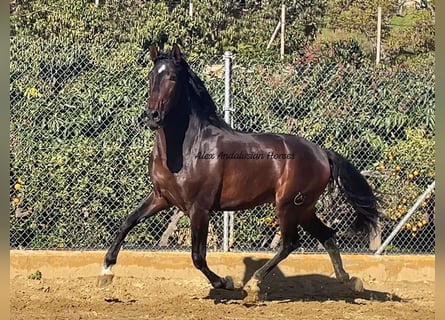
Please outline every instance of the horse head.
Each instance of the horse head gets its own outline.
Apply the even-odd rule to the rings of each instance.
[[[181,61],[183,61],[182,55],[178,46],[174,43],[170,54],[159,53],[157,48],[153,45],[150,48],[150,58],[153,62],[153,66],[149,73],[149,88],[150,94],[146,111],[147,119],[147,123],[150,129],[156,130],[164,126],[169,113],[173,110],[178,103],[183,82],[183,76],[185,71]]]

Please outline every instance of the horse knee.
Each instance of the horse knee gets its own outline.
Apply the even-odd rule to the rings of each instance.
[[[128,218],[123,221],[122,222],[119,227],[118,232],[122,234],[126,232],[130,228],[132,223],[131,224],[129,220],[128,219]]]
[[[323,244],[325,246],[326,250],[338,250],[338,246],[337,243],[336,238],[335,236],[331,236],[331,237],[324,241]]]
[[[292,232],[283,232],[282,244],[283,250],[290,253],[300,247],[301,244],[299,235],[297,230],[293,230]]]
[[[335,242],[335,231],[331,228],[325,225],[318,217],[314,216],[313,215],[312,219],[302,225],[303,229],[322,243],[324,243],[329,240],[333,238]]]

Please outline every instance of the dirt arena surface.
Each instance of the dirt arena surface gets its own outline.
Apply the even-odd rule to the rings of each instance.
[[[49,259],[44,257],[26,258],[26,253],[19,258],[11,256],[10,291],[10,319],[210,319],[370,319],[421,319],[426,320],[435,318],[435,305],[434,278],[429,274],[430,262],[418,266],[418,271],[408,259],[397,264],[397,258],[384,263],[385,274],[378,270],[381,263],[372,267],[375,271],[368,271],[358,274],[364,281],[365,291],[361,293],[353,292],[327,274],[301,272],[292,275],[288,268],[296,262],[291,261],[281,269],[276,267],[261,287],[264,300],[258,303],[243,303],[243,291],[212,290],[203,275],[190,268],[184,255],[173,263],[154,268],[139,266],[135,269],[134,261],[129,265],[114,268],[116,275],[112,284],[104,288],[97,288],[96,283],[97,277],[92,275],[100,264],[90,264],[88,259],[98,259],[85,257],[83,268],[77,260],[77,268],[66,267],[72,260]],[[232,272],[236,285],[240,286],[259,264],[264,263],[265,259],[257,259],[241,268],[242,264],[233,268],[218,266],[218,260],[213,261],[221,271]],[[345,259],[345,265],[354,271],[354,259]],[[324,262],[318,264],[318,268],[327,261],[323,258],[314,258]],[[41,278],[36,268],[40,264]],[[154,263],[149,258],[145,263]],[[149,272],[140,273],[141,269]]]

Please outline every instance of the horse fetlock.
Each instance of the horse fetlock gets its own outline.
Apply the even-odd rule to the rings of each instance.
[[[363,292],[364,290],[364,286],[363,282],[360,278],[356,277],[351,277],[348,283],[348,287],[352,290],[356,292]]]
[[[234,288],[234,282],[232,277],[228,276],[226,276],[226,277],[221,280],[223,280],[224,288],[228,290],[234,290],[235,286]]]
[[[98,278],[97,285],[99,287],[103,287],[107,286],[112,283],[112,281],[114,277],[114,275],[111,269],[112,269],[112,266],[110,265],[103,267],[101,274]]]
[[[348,273],[344,272],[345,273],[336,273],[336,278],[341,282],[345,283],[349,281],[350,281],[350,277]]]
[[[220,289],[233,290],[234,288],[234,284],[233,279],[229,276],[224,278],[219,278],[217,281],[213,282],[212,281],[212,286],[216,289]]]
[[[255,278],[251,278],[244,286],[243,289],[249,293],[253,293],[261,291],[259,286],[260,282],[259,280]]]

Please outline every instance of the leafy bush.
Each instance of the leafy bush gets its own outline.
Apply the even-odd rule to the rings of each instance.
[[[408,10],[404,16],[393,16],[392,21],[393,27],[390,32],[384,43],[384,49],[386,57],[389,61],[396,61],[400,64],[411,65],[415,66],[423,61],[428,54],[434,54],[435,48],[435,20],[430,11],[424,10],[417,10],[413,8]],[[423,59],[417,61],[420,57]]]
[[[387,150],[385,159],[376,163],[376,168],[385,178],[379,189],[384,196],[385,206],[385,212],[388,217],[394,220],[402,219],[418,198],[434,180],[435,176],[435,142],[426,133],[424,129],[406,129],[406,139],[400,139]],[[433,220],[431,214],[433,206],[430,206],[434,200],[434,192],[433,195],[428,195],[419,208],[410,220],[405,226],[415,234],[421,228]]]
[[[44,244],[57,247],[64,246],[90,246],[96,243],[103,243],[120,220],[129,213],[128,207],[134,207],[136,201],[147,194],[150,185],[146,174],[147,156],[152,143],[151,132],[139,130],[136,120],[142,110],[140,106],[145,104],[146,84],[144,74],[136,64],[133,52],[124,47],[110,54],[107,62],[100,59],[107,54],[92,50],[72,50],[71,46],[48,47],[42,42],[17,41],[12,43],[13,53],[25,52],[26,56],[21,53],[21,59],[29,59],[26,72],[22,70],[24,61],[17,59],[11,66],[11,90],[13,94],[10,123],[12,144],[11,162],[11,176],[21,180],[21,187],[12,194],[12,213],[25,212],[30,216],[23,222],[14,217],[11,232],[23,232],[26,236],[12,246],[31,246],[38,247]],[[73,232],[82,232],[87,235],[81,244]],[[75,222],[78,229],[71,229]],[[33,233],[42,235],[34,238]]]
[[[402,191],[411,196],[419,193],[435,175],[429,158],[416,159],[414,163],[396,152],[420,145],[434,158],[434,80],[430,63],[417,63],[416,68],[376,67],[369,63],[369,51],[361,42],[345,39],[311,44],[324,26],[328,0],[303,3],[288,0],[286,48],[287,59],[277,62],[277,50],[264,50],[280,16],[281,1],[270,1],[262,6],[250,1],[243,9],[237,1],[196,1],[193,18],[188,15],[188,2],[107,1],[97,8],[92,1],[16,1],[11,17],[10,98],[11,102],[10,135],[10,195],[11,247],[46,247],[95,248],[107,245],[120,222],[151,189],[147,173],[147,158],[153,142],[153,133],[141,129],[137,121],[147,100],[147,47],[151,42],[163,46],[179,41],[193,68],[202,76],[218,105],[222,106],[223,80],[205,71],[225,49],[234,51],[233,100],[235,127],[249,131],[269,131],[299,134],[347,156],[362,170],[375,170],[374,163],[389,165],[387,155],[391,152],[403,161],[403,168],[415,167],[424,170],[429,180],[405,180],[397,175],[371,179],[377,187],[391,195],[387,215],[395,218],[398,204],[392,190]],[[262,243],[257,231],[270,232],[276,228],[272,209],[267,207],[259,217],[253,209],[237,217],[238,241],[247,245]],[[149,224],[137,227],[127,238],[128,246],[156,245],[169,213],[149,220]],[[335,22],[327,22],[338,27],[348,19]],[[428,50],[419,49],[416,53],[429,54]]]

